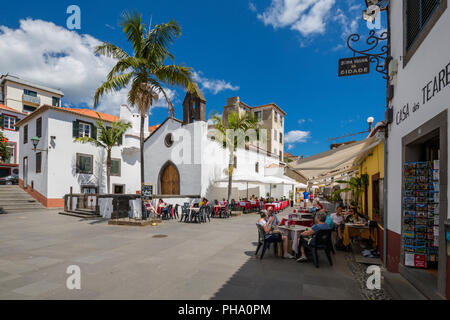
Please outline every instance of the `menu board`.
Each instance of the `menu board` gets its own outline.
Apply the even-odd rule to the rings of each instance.
[[[427,162],[408,162],[404,163],[403,220],[402,240],[405,256],[405,265],[420,268],[426,268],[431,264],[438,262],[439,229],[439,161],[431,161]]]

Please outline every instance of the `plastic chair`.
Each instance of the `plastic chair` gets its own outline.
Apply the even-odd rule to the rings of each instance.
[[[266,233],[263,228],[260,224],[256,223],[256,224],[258,231],[258,245],[255,254],[256,257],[257,255],[259,250],[262,246],[262,250],[260,258],[262,260],[266,250],[270,247],[270,244],[274,243],[274,253],[276,257],[277,255],[277,244],[278,242],[282,242],[282,238],[280,237],[279,236],[279,240],[270,240],[266,238]]]
[[[310,248],[312,253],[314,264],[317,268],[319,268],[318,259],[318,250],[324,250],[328,259],[330,266],[334,265],[333,264],[331,256],[331,252],[333,251],[332,239],[331,234],[332,236],[332,231],[331,229],[329,230],[320,230],[313,236],[314,240],[310,242],[313,243],[314,241],[314,245],[310,245]]]

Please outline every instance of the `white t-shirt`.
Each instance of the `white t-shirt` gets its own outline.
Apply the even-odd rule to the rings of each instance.
[[[338,216],[336,213],[332,213],[331,215],[332,221],[333,219],[334,224],[339,225],[343,223],[343,218],[342,216]]]
[[[257,223],[262,226],[264,227],[267,223],[265,220],[266,219],[262,219],[257,222]]]

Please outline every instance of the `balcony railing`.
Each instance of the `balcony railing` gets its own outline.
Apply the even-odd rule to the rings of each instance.
[[[27,94],[23,94],[22,99],[23,102],[31,103],[33,104],[40,105],[40,98],[38,97],[32,96]]]

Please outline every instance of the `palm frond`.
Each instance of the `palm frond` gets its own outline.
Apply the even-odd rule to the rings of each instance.
[[[130,80],[133,74],[132,72],[128,72],[130,73],[121,74],[113,77],[105,82],[99,87],[96,90],[94,97],[94,107],[95,109],[99,105],[100,97],[107,93],[118,91],[123,88],[126,87]]]
[[[157,77],[159,81],[166,83],[173,86],[178,86],[183,88],[187,88],[191,92],[195,92],[195,86],[194,82],[192,78],[192,68],[187,67],[182,65],[176,66],[178,65],[162,65],[152,70],[153,74]]]
[[[104,43],[100,45],[95,48],[95,53],[98,54],[114,58],[114,59],[121,60],[129,57],[129,55],[124,51],[120,48],[115,45],[110,43],[104,42]]]
[[[119,25],[122,26],[123,30],[127,37],[127,39],[131,44],[134,50],[135,56],[141,57],[145,44],[144,32],[145,28],[144,24],[142,22],[142,15],[137,12],[126,12],[128,11],[122,13],[121,18]]]

